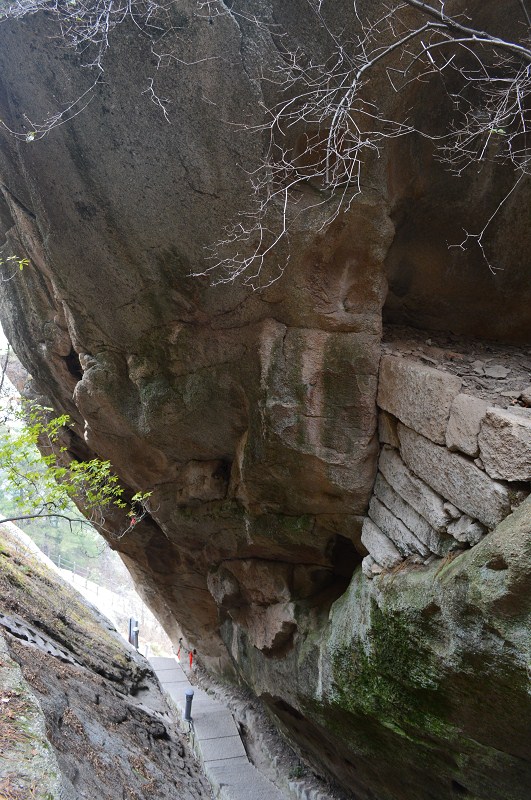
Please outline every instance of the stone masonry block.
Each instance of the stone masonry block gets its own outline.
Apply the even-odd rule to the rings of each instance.
[[[417,554],[427,557],[430,553],[429,549],[404,525],[404,523],[397,517],[384,505],[374,496],[370,500],[369,513],[370,517],[380,529],[384,533],[390,538],[404,557]]]
[[[531,410],[519,409],[519,413],[497,408],[489,408],[481,426],[479,438],[480,455],[486,471],[492,478],[500,478],[510,481],[531,481]]]
[[[394,490],[400,496],[437,531],[441,533],[445,532],[447,524],[452,518],[444,508],[444,499],[433,491],[428,485],[421,480],[405,465],[397,451],[390,448],[384,447],[380,455],[379,464],[379,469],[389,484]]]
[[[448,533],[458,541],[467,543],[471,545],[475,545],[479,542],[486,532],[484,526],[480,523],[472,519],[465,514],[450,524],[448,528]]]
[[[520,397],[528,406],[531,406],[531,385],[529,386],[528,386],[521,392]]]
[[[362,571],[366,578],[372,579],[373,575],[372,570],[372,566],[376,563],[374,559],[371,555],[368,555],[363,558],[362,563]]]
[[[378,416],[378,434],[380,443],[384,444],[388,444],[395,448],[399,448],[399,442],[397,430],[397,419],[387,412],[380,409]]]
[[[478,436],[480,429],[481,423],[486,413],[488,406],[486,402],[479,398],[463,394],[459,394],[454,400],[451,407],[449,420],[446,432],[446,445],[452,451],[459,451],[476,458],[479,454]]]
[[[509,488],[491,479],[472,462],[463,456],[451,452],[444,447],[439,446],[405,426],[399,424],[399,433],[402,457],[408,466],[434,489],[471,517],[479,520],[489,528],[493,528],[510,513]]]
[[[388,568],[392,568],[402,561],[402,556],[391,540],[367,517],[363,524],[361,541],[367,549],[374,560],[382,566]]]
[[[378,473],[374,489],[374,494],[395,516],[399,518],[410,531],[433,553],[442,556],[447,554],[452,544],[451,538],[438,532],[410,505],[391,487],[382,474]]]
[[[439,444],[445,443],[447,425],[453,400],[459,394],[462,382],[457,376],[421,364],[414,361],[391,355],[384,355],[381,360],[377,400],[379,407],[395,416],[407,426]]]

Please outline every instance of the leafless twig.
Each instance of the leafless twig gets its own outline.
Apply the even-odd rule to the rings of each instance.
[[[444,0],[390,0],[372,5],[369,17],[356,0],[351,0],[351,13],[355,26],[347,37],[343,20],[334,15],[334,0],[306,0],[307,14],[320,29],[330,56],[324,60],[288,44],[287,32],[239,4],[218,0],[197,0],[197,14],[210,22],[221,15],[256,25],[274,37],[284,55],[275,69],[255,77],[274,86],[279,102],[263,108],[264,122],[246,130],[265,137],[264,161],[249,176],[252,198],[249,208],[241,213],[211,250],[206,267],[195,274],[209,274],[216,283],[238,279],[256,288],[279,278],[287,263],[286,244],[303,219],[311,213],[322,229],[348,208],[362,189],[368,162],[378,158],[391,139],[415,135],[432,142],[439,159],[456,175],[490,161],[508,165],[516,171],[518,186],[530,170],[529,129],[531,110],[531,74],[530,15],[524,0],[517,0],[522,13],[523,33],[510,40],[484,29],[463,15],[448,15]],[[168,42],[170,32],[180,42],[185,35],[174,27],[171,14],[175,0],[11,0],[5,13],[10,18],[45,11],[58,23],[62,40],[86,56],[85,64],[97,70],[96,81],[80,96],[39,125],[28,119],[24,131],[9,131],[29,142],[70,120],[86,108],[104,71],[104,57],[110,45],[110,34],[126,20],[132,21],[149,40],[158,68],[181,64],[193,65],[219,56],[182,58]],[[425,82],[439,86],[450,110],[446,127],[436,131],[406,111],[391,112],[370,88],[386,79],[395,94],[404,93],[411,84]],[[149,78],[145,93],[170,123],[169,100],[157,92],[154,78]],[[481,233],[473,237],[481,247],[492,216]]]
[[[238,279],[256,288],[267,285],[281,275],[287,262],[274,257],[299,223],[301,215],[321,207],[323,228],[348,208],[362,189],[363,173],[369,156],[378,158],[389,140],[414,134],[433,142],[439,159],[458,176],[471,167],[489,161],[512,165],[518,176],[515,189],[529,172],[529,128],[531,84],[531,49],[528,38],[513,41],[494,35],[446,13],[444,1],[434,5],[416,0],[377,5],[384,13],[370,20],[361,17],[356,0],[351,5],[359,27],[356,38],[347,41],[342,30],[334,31],[325,14],[326,0],[306,0],[308,9],[330,42],[332,54],[326,61],[315,60],[311,53],[286,50],[283,63],[260,79],[273,83],[282,99],[276,106],[264,108],[265,122],[249,130],[267,135],[267,150],[262,166],[249,176],[253,194],[253,206],[234,223],[211,251],[211,263],[198,274],[210,274],[217,283]],[[371,82],[383,72],[395,93],[403,92],[412,82],[438,81],[453,110],[445,130],[435,131],[421,127],[406,116],[390,116],[371,94]],[[483,251],[483,237],[506,197],[478,235],[470,235]],[[208,2],[209,13],[223,13],[225,3]]]

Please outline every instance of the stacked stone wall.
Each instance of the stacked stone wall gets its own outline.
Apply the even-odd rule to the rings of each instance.
[[[363,559],[363,570],[368,578],[406,562],[420,564],[448,556],[454,551],[474,546],[524,500],[531,490],[531,408],[517,406],[505,409],[490,405],[484,399],[462,391],[460,376],[393,354],[382,356],[378,392],[380,453],[377,475],[367,517],[363,523],[362,542],[369,554]]]

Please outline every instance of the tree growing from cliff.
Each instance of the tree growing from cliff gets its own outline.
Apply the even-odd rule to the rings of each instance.
[[[132,529],[146,512],[145,504],[150,493],[138,493],[132,497],[129,503],[124,500],[124,491],[109,462],[98,458],[81,461],[72,457],[62,442],[63,434],[71,424],[68,415],[53,416],[50,409],[35,403],[22,403],[16,398],[6,399],[4,390],[9,352],[4,356],[0,371],[0,396],[4,398],[0,428],[0,477],[3,493],[2,507],[11,509],[8,514],[0,519],[0,523],[11,521],[15,522],[48,517],[65,519],[72,525],[88,524],[105,531],[105,515],[112,509],[122,509],[127,520],[123,533]],[[87,519],[80,518],[73,506],[74,501],[81,506]]]

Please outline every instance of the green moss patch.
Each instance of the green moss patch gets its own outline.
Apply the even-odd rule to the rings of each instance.
[[[335,691],[334,704],[343,710],[376,718],[382,724],[402,736],[416,736],[419,731],[439,736],[449,732],[449,727],[443,720],[447,712],[438,689],[440,678],[440,666],[414,634],[415,624],[407,624],[402,616],[384,613],[373,599],[371,603],[370,625],[366,641],[357,643],[357,647],[346,646],[335,651],[332,658]]]

